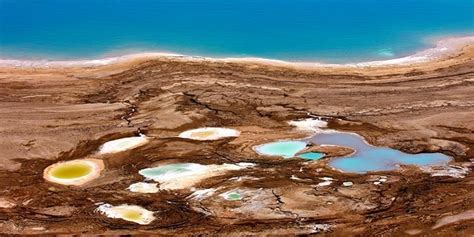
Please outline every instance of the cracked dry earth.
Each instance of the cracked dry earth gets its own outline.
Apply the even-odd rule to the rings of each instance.
[[[1,68],[0,76],[0,233],[5,234],[160,234],[309,234],[378,236],[385,235],[473,236],[474,221],[471,217],[432,229],[443,218],[474,210],[474,175],[467,173],[464,178],[441,176],[434,177],[414,167],[404,167],[400,170],[365,174],[349,174],[330,169],[326,160],[312,161],[260,156],[251,148],[256,145],[284,138],[302,138],[308,135],[287,124],[289,120],[308,118],[311,114],[328,118],[330,128],[358,133],[373,145],[392,147],[409,153],[441,152],[454,158],[453,164],[470,169],[474,153],[474,47],[466,47],[458,54],[442,60],[417,65],[373,68],[337,67],[306,68],[286,67],[250,62],[235,63],[195,59],[163,58],[87,68]],[[198,183],[193,189],[163,190],[157,193],[133,193],[127,190],[128,185],[144,180],[137,171],[160,163],[189,162],[202,164],[255,163],[255,167],[230,171]],[[95,156],[100,145],[109,140],[138,134],[143,133],[151,138],[148,144],[128,151],[101,156],[107,166],[100,177],[82,186],[70,187],[46,182],[42,177],[44,168],[56,162]],[[116,205],[124,204],[139,205],[155,212],[156,220],[146,226],[118,219],[111,219],[94,211],[101,202]],[[239,137],[206,142],[181,139],[176,136],[184,130],[205,126],[234,128],[242,132]],[[241,201],[224,200],[221,194],[230,190],[239,190],[244,194]],[[214,194],[193,199],[193,191],[213,188]],[[321,185],[325,176],[334,179],[327,185]],[[384,176],[387,181],[377,186],[374,182]],[[350,180],[352,186],[342,185]]]

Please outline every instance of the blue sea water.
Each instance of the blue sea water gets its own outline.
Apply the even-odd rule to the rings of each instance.
[[[252,56],[296,61],[311,60],[330,62],[360,61],[398,57],[429,46],[426,40],[432,37],[469,34],[474,32],[474,0],[468,0],[40,0],[0,0],[0,58],[70,59],[103,57],[109,55],[148,51],[160,51],[194,55],[218,57],[229,56],[237,57]]]

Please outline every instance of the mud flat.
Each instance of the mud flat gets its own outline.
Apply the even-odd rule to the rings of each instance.
[[[258,59],[215,59],[168,55],[151,55],[97,63],[1,62],[0,70],[0,234],[6,234],[170,234],[310,234],[378,236],[384,235],[471,236],[474,232],[472,213],[474,206],[474,177],[472,170],[474,155],[474,49],[471,37],[442,41],[437,47],[400,61],[351,65],[300,64]],[[408,165],[400,168],[359,173],[343,172],[331,166],[331,162],[352,152],[328,146],[315,146],[299,152],[321,152],[328,156],[312,160],[264,156],[254,150],[255,146],[272,142],[308,139],[321,130],[320,126],[339,131],[356,133],[373,147],[388,147],[407,154],[438,153],[451,158],[440,167],[426,167],[422,169]],[[64,185],[43,179],[44,171],[55,164],[62,164],[75,160],[94,160],[100,163],[101,173],[81,185]],[[200,171],[198,180],[186,175],[189,182],[184,187],[173,175],[146,180],[139,172],[149,168],[181,163],[210,168]],[[191,139],[180,134],[197,128],[231,128],[233,132],[216,137],[208,131],[202,131],[192,136],[207,139]],[[89,175],[89,169],[80,166],[78,178]],[[313,122],[304,119],[319,117],[325,122]],[[101,153],[105,143],[113,151]],[[118,140],[131,137],[135,140]]]

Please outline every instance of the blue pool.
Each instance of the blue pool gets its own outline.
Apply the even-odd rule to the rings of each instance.
[[[335,158],[330,161],[329,165],[334,168],[344,172],[357,173],[364,173],[374,171],[385,171],[398,169],[400,165],[413,165],[421,167],[432,166],[442,166],[447,165],[451,158],[441,153],[431,153],[409,154],[393,149],[386,147],[376,147],[366,143],[362,137],[358,135],[349,133],[325,133],[321,134],[317,134],[308,141],[317,144],[335,145],[353,148],[356,152],[350,156]]]
[[[255,148],[255,149],[258,153],[262,155],[273,156],[280,156],[284,158],[291,158],[295,156],[299,151],[301,151],[306,148],[307,144],[306,142],[302,141],[276,141],[278,142],[273,142],[260,145]]]

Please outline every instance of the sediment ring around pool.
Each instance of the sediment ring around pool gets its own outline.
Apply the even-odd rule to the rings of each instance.
[[[79,160],[74,160],[56,163],[49,166],[44,170],[43,174],[43,178],[48,181],[51,182],[64,185],[72,185],[77,186],[82,185],[90,181],[99,177],[101,172],[104,168],[104,164],[102,160],[96,159],[77,159]]]

